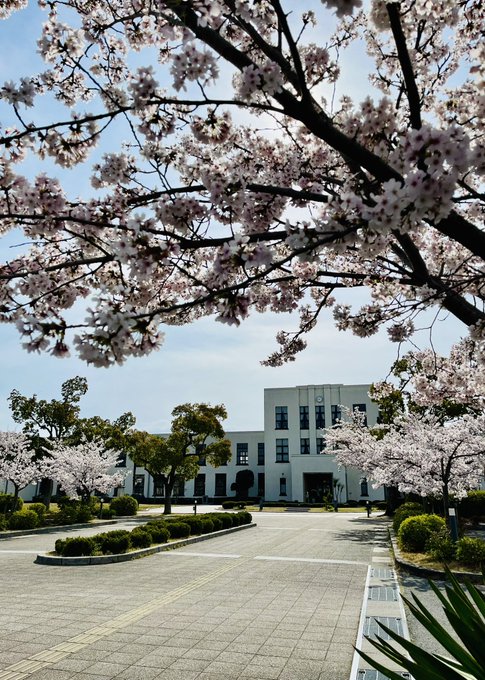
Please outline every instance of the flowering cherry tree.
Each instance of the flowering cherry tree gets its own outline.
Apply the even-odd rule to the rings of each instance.
[[[409,410],[423,414],[432,414],[444,422],[467,413],[481,414],[485,406],[485,396],[482,388],[485,383],[485,364],[478,361],[475,344],[471,339],[465,339],[452,346],[448,357],[440,356],[431,349],[409,352],[395,362],[391,370],[391,379],[375,383],[371,386],[370,397],[378,404],[382,422],[390,423],[396,414]]]
[[[119,456],[117,452],[105,449],[103,441],[91,441],[72,446],[56,443],[50,453],[50,458],[45,461],[45,474],[59,483],[63,491],[70,496],[81,496],[84,502],[88,501],[93,492],[107,493],[116,487],[121,486],[127,473],[123,470],[113,471],[118,461]]]
[[[363,10],[361,0],[311,0],[304,4],[278,0],[38,0],[47,15],[36,46],[46,65],[42,72],[10,80],[0,87],[4,107],[0,124],[0,221],[2,233],[12,232],[24,247],[0,265],[0,320],[15,324],[27,349],[65,356],[73,346],[84,361],[104,366],[150,352],[162,343],[161,324],[183,324],[208,314],[227,324],[239,324],[251,311],[300,312],[299,329],[276,336],[280,347],[266,362],[276,366],[305,347],[304,334],[313,328],[323,308],[332,308],[337,326],[367,337],[385,325],[393,342],[412,336],[417,313],[428,307],[444,308],[467,326],[476,343],[478,361],[485,360],[483,188],[483,128],[485,67],[484,10],[480,1],[371,0]],[[357,310],[338,302],[340,288],[366,286],[370,301]],[[344,83],[367,75],[356,71],[356,64],[370,60],[368,95],[356,101]],[[65,170],[87,171],[91,179],[92,195],[79,197],[71,191]],[[0,19],[26,7],[27,0],[3,0]],[[55,102],[50,120],[35,109],[40,96]],[[36,155],[38,176],[22,175],[22,161]],[[59,165],[59,178],[41,167],[44,160]]]
[[[375,486],[397,486],[402,493],[412,492],[424,496],[437,495],[443,497],[444,506],[448,509],[450,493],[457,498],[464,497],[469,489],[477,488],[484,476],[485,460],[485,415],[476,416],[467,414],[443,425],[441,419],[431,414],[423,415],[410,412],[398,416],[391,425],[378,426],[371,431],[365,425],[364,414],[346,409],[346,419],[326,432],[327,447],[334,450],[338,464],[360,468],[372,479]]]
[[[14,499],[12,507],[16,508],[16,502],[20,491],[30,484],[40,479],[43,475],[43,461],[35,460],[36,452],[31,446],[29,438],[25,434],[10,432],[0,432],[0,478],[12,483],[14,487]]]

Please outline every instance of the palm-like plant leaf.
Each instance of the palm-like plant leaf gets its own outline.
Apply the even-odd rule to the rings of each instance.
[[[410,673],[415,680],[485,680],[485,595],[475,586],[469,583],[463,588],[447,568],[447,578],[449,582],[443,594],[431,581],[430,585],[442,604],[444,612],[455,634],[455,637],[446,630],[417,597],[413,594],[413,602],[403,597],[411,612],[425,628],[443,647],[450,657],[427,652],[417,645],[380,623],[379,626],[388,636],[402,647],[404,653],[397,649],[389,642],[377,635],[377,640],[368,639],[370,643],[384,655]],[[400,674],[387,668],[382,664],[358,649],[360,655],[374,668],[385,674],[392,680],[401,680]]]

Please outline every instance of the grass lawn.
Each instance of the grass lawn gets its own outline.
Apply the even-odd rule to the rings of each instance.
[[[433,559],[427,553],[415,553],[405,552],[401,550],[400,553],[400,557],[405,560],[410,562],[415,565],[424,568],[434,569],[440,571],[444,571],[444,563]],[[447,563],[448,568],[453,572],[470,572],[479,574],[481,571],[479,564],[465,564],[454,561],[451,561]]]

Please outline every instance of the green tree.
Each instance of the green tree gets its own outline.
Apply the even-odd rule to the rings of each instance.
[[[77,445],[84,441],[102,440],[107,448],[123,452],[127,444],[126,436],[137,420],[129,411],[112,422],[97,416],[89,418],[80,418],[80,401],[88,389],[87,378],[76,376],[65,381],[61,387],[61,399],[44,400],[34,394],[30,397],[23,396],[18,390],[13,390],[8,398],[13,420],[22,425],[23,432],[29,437],[39,459],[48,456],[52,443],[61,441],[68,445]],[[49,479],[42,479],[41,492],[44,502],[49,505],[54,483]]]
[[[225,435],[221,422],[228,416],[224,405],[211,406],[203,403],[178,405],[172,412],[173,417],[170,434],[166,437],[151,435],[145,432],[136,432],[131,435],[129,450],[135,465],[142,466],[153,476],[160,476],[164,486],[164,514],[170,514],[171,510],[173,489],[177,478],[192,479],[198,474],[200,463],[200,452],[203,446],[203,455],[207,462],[215,467],[227,463],[231,455],[231,446]]]
[[[37,457],[41,458],[47,456],[52,442],[64,440],[71,435],[79,419],[81,397],[85,395],[88,389],[88,384],[86,378],[76,376],[65,381],[61,387],[61,399],[53,399],[49,401],[40,398],[35,394],[30,397],[23,396],[18,390],[13,390],[8,398],[13,420],[22,425],[23,432],[30,438],[33,447],[36,451]],[[41,483],[41,493],[45,504],[49,506],[53,488],[53,482],[49,479],[43,479]]]

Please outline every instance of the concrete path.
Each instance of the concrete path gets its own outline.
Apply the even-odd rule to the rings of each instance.
[[[88,567],[52,567],[33,564],[36,552],[52,549],[56,537],[78,534],[91,535],[96,529],[63,530],[50,534],[35,534],[0,541],[0,680],[98,680],[116,678],[131,680],[341,680],[349,679],[369,564],[388,564],[386,521],[355,514],[269,513],[254,513],[258,527],[132,562]]]

